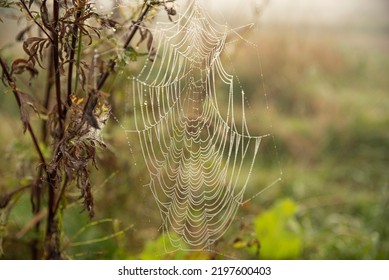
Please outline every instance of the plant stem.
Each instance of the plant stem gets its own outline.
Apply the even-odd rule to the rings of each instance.
[[[31,197],[32,211],[34,215],[38,215],[39,212],[40,214],[42,202],[42,180],[41,178],[43,174],[43,169],[42,165],[39,169],[37,176],[33,185],[32,184],[31,193]],[[32,241],[32,258],[35,260],[40,259],[39,241],[39,237],[41,222],[39,221],[34,225],[35,236]]]
[[[53,50],[52,46],[50,46],[48,58],[48,68],[46,80],[45,94],[43,104],[46,113],[48,114],[49,110],[50,100],[50,95],[53,84],[54,79],[53,70]],[[41,126],[41,138],[43,142],[43,143],[47,144],[48,130],[47,124],[47,120],[43,118]]]
[[[63,121],[64,121],[62,109],[61,90],[60,72],[59,59],[59,47],[58,32],[59,10],[59,0],[54,0],[53,9],[53,18],[54,16],[53,23],[53,59],[55,79],[55,87],[57,106],[58,115],[59,131],[59,139],[61,139],[63,134]]]
[[[77,5],[77,9],[75,17],[75,22],[73,25],[72,32],[71,51],[70,49],[69,60],[68,74],[67,87],[67,98],[66,105],[64,109],[63,115],[66,116],[67,111],[70,107],[72,102],[71,98],[72,92],[72,85],[73,73],[74,59],[77,42],[79,38],[78,33],[79,33],[78,22],[78,21],[82,14],[82,11],[84,7],[78,7]]]
[[[37,176],[31,190],[31,196],[32,210],[34,215],[40,214],[42,203],[42,184],[43,182],[41,178],[44,170],[44,166],[40,165]],[[44,109],[47,114],[49,111],[50,99],[50,95],[53,84],[54,79],[53,74],[53,49],[50,45],[49,51],[47,67],[48,67],[46,81],[45,93],[43,103]],[[35,225],[34,229],[35,231],[35,236],[32,242],[32,251],[33,259],[40,259],[41,253],[39,249],[39,236],[41,225],[40,219]],[[48,135],[48,127],[46,119],[42,119],[41,124],[41,140],[43,144],[47,147]]]
[[[59,228],[58,220],[54,211],[56,189],[58,181],[58,172],[55,168],[48,173],[48,179],[49,183],[48,190],[48,210],[45,241],[45,255],[46,259],[60,259],[61,257],[60,251]],[[59,8],[59,4],[58,0],[53,0],[53,13],[52,32],[53,36],[52,53],[52,58],[55,83],[55,88],[56,98],[59,129],[56,141],[61,141],[64,134],[64,130],[61,94],[60,68],[59,65],[59,43],[58,36]]]

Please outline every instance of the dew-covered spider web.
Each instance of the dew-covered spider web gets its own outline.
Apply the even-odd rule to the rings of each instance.
[[[127,133],[134,133],[138,135],[142,153],[149,175],[148,185],[158,207],[162,221],[161,229],[176,249],[183,249],[183,243],[194,249],[208,248],[225,233],[244,201],[244,195],[261,143],[269,134],[257,136],[251,134],[248,128],[245,110],[245,92],[241,86],[236,87],[239,80],[224,68],[221,57],[226,48],[227,38],[232,31],[226,25],[218,24],[211,19],[197,1],[191,1],[186,10],[175,18],[174,22],[157,23],[152,29],[153,39],[149,46],[149,57],[138,74],[130,78],[126,104],[130,122],[123,125]],[[235,107],[236,103],[240,104],[238,112]],[[220,99],[225,101],[220,106]]]

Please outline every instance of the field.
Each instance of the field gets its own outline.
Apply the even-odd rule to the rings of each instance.
[[[255,54],[250,52],[245,44],[237,44],[225,61],[231,61],[248,95],[247,121],[253,134],[260,135],[271,132],[270,140],[262,144],[245,195],[247,202],[243,204],[225,235],[206,251],[181,251],[169,246],[161,232],[161,218],[150,189],[144,186],[147,182],[147,175],[137,135],[126,134],[121,125],[128,116],[123,114],[123,97],[130,93],[123,86],[124,75],[110,84],[110,90],[116,93],[111,100],[114,115],[101,133],[107,148],[98,150],[96,170],[91,167],[96,216],[90,221],[87,212],[82,212],[75,185],[63,203],[61,218],[63,225],[61,248],[65,256],[72,259],[277,259],[389,259],[389,253],[389,111],[389,22],[377,17],[373,23],[358,19],[357,24],[327,26],[315,25],[271,23],[259,25],[257,29],[248,33],[249,41],[256,45],[260,55],[261,68],[251,62]],[[34,178],[38,160],[28,136],[23,134],[18,109],[10,90],[0,85],[0,192],[5,194],[21,186],[27,186]],[[35,237],[34,225],[48,214],[43,211],[38,217],[31,214],[30,191],[23,191],[5,208],[0,209],[0,250],[3,259],[31,259],[31,242]],[[41,81],[32,81],[31,87],[41,88]],[[39,130],[39,118],[35,117],[32,123]],[[49,153],[49,147],[43,147],[44,152]]]

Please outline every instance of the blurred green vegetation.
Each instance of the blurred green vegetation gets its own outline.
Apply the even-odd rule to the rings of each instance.
[[[295,218],[297,211],[297,207],[296,203],[289,199],[281,200],[277,200],[277,204],[270,209],[257,216],[254,222],[256,236],[259,241],[259,255],[265,259],[297,259],[301,255],[302,243],[302,235],[299,224]]]
[[[226,258],[297,259],[389,259],[389,253],[389,128],[389,81],[387,74],[389,67],[388,37],[387,27],[368,34],[364,32],[349,34],[345,31],[308,32],[270,27],[252,35],[252,41],[258,41],[269,110],[255,110],[263,105],[263,88],[257,82],[259,70],[251,62],[252,56],[236,47],[237,56],[233,62],[249,97],[251,111],[248,115],[248,122],[253,124],[252,134],[264,134],[259,120],[268,120],[275,140],[263,144],[246,192],[249,201],[243,205],[227,233],[208,251],[175,251],[161,233],[159,212],[149,189],[145,185],[147,178],[136,135],[127,135],[113,118],[103,133],[108,149],[100,151],[97,171],[93,171],[96,219],[90,221],[87,214],[82,212],[76,193],[65,202],[62,217],[64,222],[63,249],[69,258],[80,259],[156,259],[222,259]],[[33,178],[37,160],[28,137],[23,135],[16,105],[10,92],[1,85],[0,106],[0,154],[0,192],[5,193],[29,183]],[[33,236],[32,225],[36,217],[32,217],[28,191],[13,198],[14,203],[0,210],[0,235],[5,259],[28,259]],[[109,88],[113,93],[113,108],[121,123],[125,121],[120,113],[125,93],[119,77]],[[277,179],[282,169],[282,181],[259,195],[257,193]],[[40,87],[41,81],[32,81],[32,86]],[[384,39],[384,47],[373,42]],[[368,40],[371,44],[357,44],[361,40]],[[35,125],[40,125],[36,118]]]

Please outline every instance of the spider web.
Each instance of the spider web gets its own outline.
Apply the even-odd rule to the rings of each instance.
[[[174,23],[157,23],[152,31],[153,39],[149,46],[151,59],[146,61],[138,75],[130,78],[126,107],[132,123],[125,124],[126,133],[138,133],[142,153],[150,177],[147,185],[150,189],[160,212],[163,233],[168,236],[171,243],[176,249],[184,249],[183,242],[194,249],[208,248],[225,233],[243,202],[243,198],[262,139],[270,135],[252,136],[249,131],[245,113],[245,92],[233,86],[238,80],[226,71],[222,64],[221,55],[225,49],[227,37],[231,30],[226,26],[213,22],[204,9],[195,1],[190,1],[188,8]],[[236,114],[235,105],[237,98],[241,99],[240,111]],[[227,106],[219,104],[217,99],[221,96],[226,99]]]

